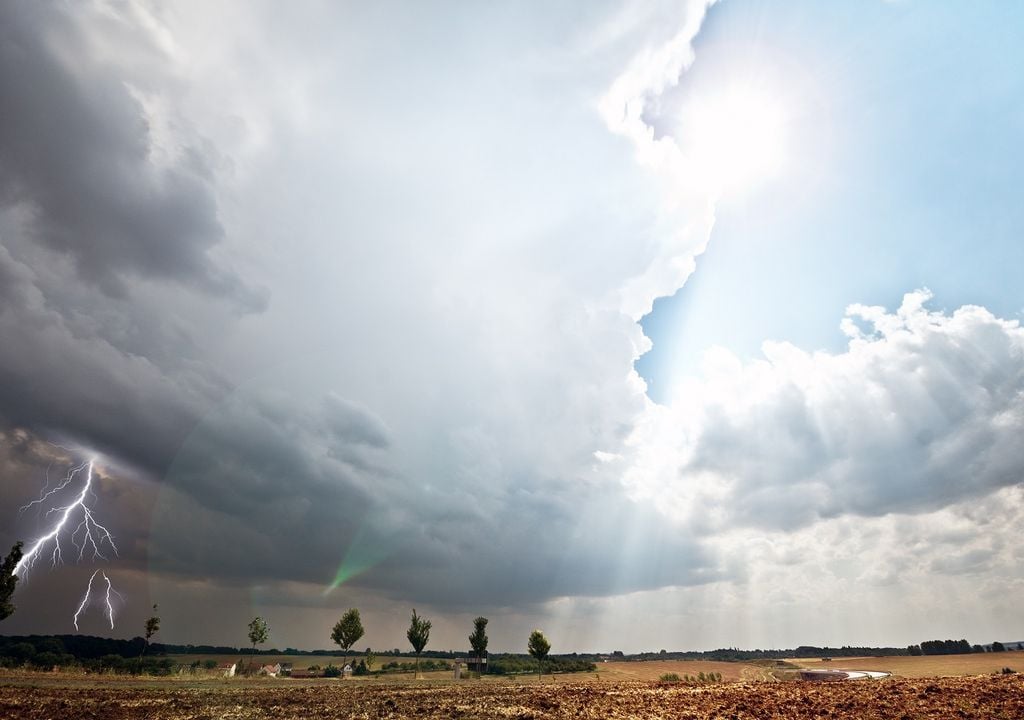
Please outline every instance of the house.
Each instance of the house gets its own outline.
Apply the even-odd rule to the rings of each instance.
[[[261,675],[265,675],[271,677],[277,677],[281,670],[281,664],[268,664],[260,667],[258,674]]]
[[[353,668],[351,664],[346,664],[343,669],[343,677],[347,679],[352,677],[353,673]]]
[[[224,677],[234,677],[236,673],[237,665],[236,663],[222,663],[217,666],[217,671]]]

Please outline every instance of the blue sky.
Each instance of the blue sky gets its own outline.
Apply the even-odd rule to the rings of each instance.
[[[642,323],[655,348],[636,363],[654,398],[663,400],[677,375],[697,373],[704,350],[721,344],[744,358],[758,357],[763,339],[787,340],[805,349],[841,350],[846,340],[837,326],[847,304],[860,303],[895,308],[905,292],[926,286],[934,292],[933,306],[952,309],[964,304],[981,304],[1003,317],[1018,317],[1024,305],[1024,286],[1018,281],[1024,262],[1024,156],[1024,9],[1014,3],[895,3],[725,2],[713,7],[694,45],[697,60],[679,84],[718,82],[732,74],[767,75],[797,84],[805,99],[788,142],[789,171],[721,203],[707,252],[697,260],[697,271],[676,295],[659,300]]]

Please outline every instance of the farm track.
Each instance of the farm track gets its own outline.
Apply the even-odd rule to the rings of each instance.
[[[35,720],[70,718],[113,720],[144,718],[155,720],[285,720],[341,718],[361,719],[404,718],[494,718],[528,720],[575,718],[659,718],[735,720],[773,718],[870,718],[900,720],[967,718],[1010,720],[1024,718],[1024,676],[1017,675],[930,679],[894,679],[837,683],[731,683],[699,687],[671,684],[631,682],[546,685],[484,684],[380,686],[348,684],[313,686],[272,686],[222,685],[202,688],[159,685],[152,688],[94,687],[62,687],[17,683],[0,685],[0,718]]]

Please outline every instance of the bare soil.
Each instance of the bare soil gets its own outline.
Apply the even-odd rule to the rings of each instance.
[[[1002,675],[964,678],[912,679],[905,678],[837,683],[779,682],[739,682],[702,686],[652,682],[596,682],[565,684],[525,684],[488,682],[383,684],[342,682],[316,685],[280,681],[274,685],[224,682],[195,686],[155,680],[150,687],[125,686],[118,683],[59,686],[23,676],[0,676],[0,719],[35,720],[73,718],[112,720],[147,718],[154,720],[285,720],[341,718],[424,718],[431,720],[462,718],[537,720],[579,718],[676,718],[682,720],[853,718],[904,720],[963,718],[1018,720],[1024,717],[1024,675]]]

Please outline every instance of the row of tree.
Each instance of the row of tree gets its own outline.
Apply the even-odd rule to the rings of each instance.
[[[1003,643],[995,641],[987,648],[979,644],[971,645],[965,638],[957,641],[946,639],[948,640],[937,640],[925,641],[917,645],[908,646],[907,650],[910,655],[918,656],[925,655],[939,655],[962,654],[989,652],[1005,652],[1007,649]],[[1016,650],[1024,650],[1021,643],[1016,646]]]
[[[339,646],[343,654],[347,656],[351,649],[365,634],[358,608],[349,608],[333,626],[330,637],[332,641]],[[418,678],[420,673],[419,664],[421,654],[428,644],[432,625],[431,620],[420,616],[414,607],[406,636],[416,656],[415,673]],[[468,639],[479,668],[483,668],[483,660],[486,655],[489,640],[486,631],[489,619],[481,616],[474,619],[473,630]],[[542,675],[544,663],[550,651],[550,643],[542,631],[534,629],[527,640],[527,649],[530,655],[536,659]],[[257,645],[267,642],[269,635],[268,623],[262,618],[257,616],[249,623],[249,638],[254,654]],[[372,654],[367,650],[367,667],[372,665]]]
[[[0,567],[0,621],[13,614],[15,608],[11,600],[18,578],[13,572],[23,555],[23,543],[19,541],[12,548]],[[364,634],[364,630],[358,609],[352,608],[345,612],[332,629],[331,638],[346,655]],[[416,673],[418,677],[420,655],[428,643],[432,624],[430,620],[422,617],[413,609],[410,626],[407,631],[407,637],[416,655]],[[468,638],[479,668],[487,652],[488,638],[486,632],[488,618],[478,616],[474,621],[473,631]],[[258,645],[266,643],[269,638],[269,626],[265,619],[258,616],[249,621],[248,636],[252,646],[250,665]],[[543,671],[543,663],[550,650],[550,644],[541,631],[535,629],[528,638],[527,651],[539,662]],[[157,614],[158,606],[154,604],[153,615],[146,620],[144,641],[139,654],[139,666],[153,636],[160,630],[160,619]]]

